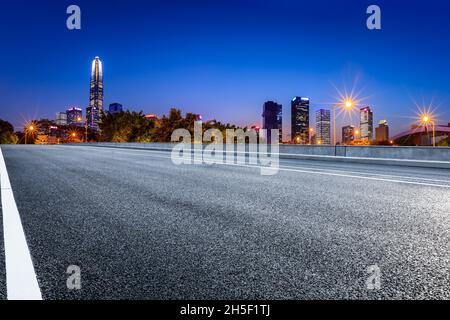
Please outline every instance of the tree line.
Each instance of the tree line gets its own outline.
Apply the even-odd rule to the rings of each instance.
[[[177,129],[185,129],[189,131],[193,137],[194,131],[194,123],[200,120],[201,116],[189,112],[183,117],[181,110],[172,108],[167,116],[165,114],[161,119],[155,120],[150,120],[145,117],[143,112],[124,111],[114,114],[104,113],[99,124],[100,129],[99,136],[99,141],[108,142],[170,142],[172,133]],[[228,124],[223,124],[215,120],[211,120],[203,123],[203,131],[214,128],[219,130],[225,135],[226,129],[237,129],[236,125]]]

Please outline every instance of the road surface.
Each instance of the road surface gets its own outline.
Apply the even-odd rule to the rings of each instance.
[[[273,176],[261,176],[259,168],[224,165],[173,165],[168,152],[81,146],[1,146],[39,288],[43,299],[415,299],[450,299],[450,170],[293,160],[281,160],[280,172]],[[6,299],[7,279],[2,225],[0,232],[0,298]],[[67,288],[67,268],[73,264],[81,269],[81,290]],[[380,289],[370,287],[374,274],[366,269],[376,265],[380,272]]]

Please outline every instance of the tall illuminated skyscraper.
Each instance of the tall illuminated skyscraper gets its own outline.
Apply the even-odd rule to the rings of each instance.
[[[309,116],[310,106],[310,102],[309,98],[301,97],[295,97],[291,102],[291,139],[294,143],[301,144],[305,144],[309,143],[309,137],[310,121]]]
[[[330,145],[331,143],[331,117],[330,110],[322,109],[321,109],[316,112],[316,140],[319,144]]]
[[[86,110],[86,121],[88,126],[93,129],[98,130],[98,123],[100,119],[100,115],[103,110],[103,100],[104,96],[103,87],[103,70],[102,63],[99,57],[95,57],[92,63],[90,83],[90,97],[89,106]]]
[[[373,140],[373,132],[374,134],[373,126],[373,113],[371,108],[369,107],[365,107],[360,110],[360,122],[361,140],[368,142],[369,142]]]

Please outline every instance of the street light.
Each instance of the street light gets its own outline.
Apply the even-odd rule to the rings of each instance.
[[[425,113],[420,116],[420,120],[421,124],[425,127],[426,130],[431,123],[433,135],[433,147],[436,147],[436,141],[435,124],[433,118],[431,114]]]
[[[353,99],[348,98],[346,99],[345,99],[339,103],[334,105],[333,108],[333,144],[335,145],[337,144],[336,137],[336,111],[337,107],[341,107],[342,108],[346,111],[351,111],[355,105],[355,103],[353,100]]]
[[[309,143],[311,146],[312,142],[312,136],[314,132],[314,128],[310,127],[312,128],[309,128]]]
[[[30,125],[26,127],[25,130],[25,144],[27,144],[27,137],[29,132],[33,132],[35,129],[34,125]]]
[[[349,100],[345,101],[345,106],[347,109],[351,109],[353,105],[353,102]]]

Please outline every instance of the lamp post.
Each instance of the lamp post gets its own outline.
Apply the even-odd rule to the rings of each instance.
[[[25,130],[25,144],[27,144],[27,140],[28,132],[33,132],[35,128],[34,127],[33,125],[29,125]]]
[[[421,117],[421,121],[425,128],[426,130],[429,124],[430,126],[430,123],[432,127],[433,143],[433,147],[436,147],[436,143],[435,124],[433,120],[431,115],[427,114],[423,114]]]
[[[354,104],[353,100],[347,99],[346,100],[333,106],[333,144],[335,145],[337,144],[336,137],[336,110],[338,107],[342,107],[346,110],[349,111],[353,108]]]

